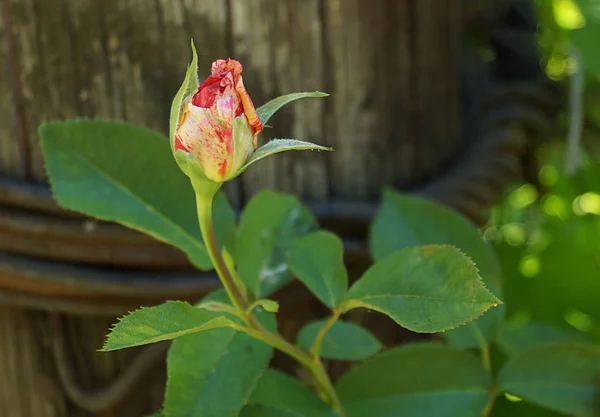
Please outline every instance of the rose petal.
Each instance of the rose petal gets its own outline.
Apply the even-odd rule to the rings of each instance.
[[[177,132],[177,136],[183,145],[200,163],[205,174],[208,179],[219,182],[224,180],[228,175],[230,171],[233,154],[232,123],[216,118],[211,110],[197,107],[189,103],[182,122]]]
[[[240,77],[236,85],[236,90],[239,96],[243,109],[245,115],[250,125],[253,129],[254,133],[254,141],[256,141],[256,135],[263,130],[263,127],[252,101],[244,86],[242,77]],[[254,146],[256,150],[256,143],[255,142]]]

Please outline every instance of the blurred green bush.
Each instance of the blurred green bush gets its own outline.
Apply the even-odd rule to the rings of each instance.
[[[560,83],[569,99],[553,131],[552,140],[537,151],[539,170],[536,180],[531,183],[517,184],[494,210],[484,236],[494,245],[502,264],[505,283],[505,298],[509,320],[516,323],[541,322],[580,332],[600,341],[600,0],[537,0],[540,24],[538,41],[545,58],[546,71],[549,77]]]

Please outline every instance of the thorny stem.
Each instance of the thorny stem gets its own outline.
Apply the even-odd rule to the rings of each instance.
[[[214,231],[212,219],[212,206],[214,194],[201,194],[197,192],[196,198],[198,217],[202,236],[210,258],[221,281],[239,317],[244,318],[248,327],[239,329],[279,350],[293,358],[305,367],[311,374],[318,390],[322,393],[333,408],[340,417],[347,417],[344,409],[332,383],[318,356],[315,358],[310,354],[287,341],[277,333],[270,332],[262,326],[250,309],[248,299],[237,285],[221,253]],[[325,328],[323,335],[327,332]],[[334,320],[329,326],[333,324]]]

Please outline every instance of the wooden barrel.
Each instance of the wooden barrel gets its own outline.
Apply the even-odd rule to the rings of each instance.
[[[0,417],[141,416],[159,409],[163,396],[165,347],[100,354],[96,352],[115,316],[143,304],[155,304],[165,299],[196,299],[217,285],[215,275],[195,272],[180,251],[119,226],[91,219],[57,208],[48,190],[36,129],[42,121],[81,117],[101,117],[127,120],[166,133],[170,103],[181,82],[190,57],[189,38],[198,46],[201,76],[207,75],[213,60],[231,55],[244,64],[244,83],[257,105],[287,92],[321,90],[332,94],[328,99],[295,103],[276,115],[264,137],[295,137],[336,148],[332,154],[288,153],[264,160],[226,188],[230,198],[239,208],[259,189],[269,188],[296,193],[315,208],[325,226],[343,234],[356,253],[349,261],[365,266],[364,234],[382,186],[390,185],[409,190],[425,186],[447,171],[463,150],[460,79],[464,22],[477,10],[488,11],[488,1],[480,0],[171,0],[0,0],[0,305]],[[291,313],[284,317],[311,315],[295,311],[306,307],[307,294],[294,287],[280,294]],[[284,327],[292,334],[299,324],[290,319]],[[520,136],[513,147],[520,152],[524,144]]]

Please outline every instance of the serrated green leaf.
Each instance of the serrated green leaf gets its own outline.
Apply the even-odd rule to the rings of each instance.
[[[267,296],[290,280],[292,275],[287,265],[288,252],[292,242],[296,237],[304,235],[315,229],[317,224],[314,215],[294,196],[263,190],[256,195],[250,200],[241,216],[237,236],[234,257],[237,263],[240,277],[250,291],[257,297],[262,298]]]
[[[115,121],[82,119],[73,121],[46,123],[40,127],[41,142],[47,169],[55,198],[65,208],[79,211],[105,221],[114,221],[143,232],[183,250],[198,269],[209,270],[212,266],[201,237],[195,207],[195,196],[189,180],[179,169],[172,157],[167,138],[143,127]],[[220,244],[233,245],[234,229],[234,213],[221,192],[215,200],[214,219],[217,236]]]
[[[260,379],[250,397],[246,406],[242,411],[239,417],[334,417],[332,410],[324,403],[320,400],[318,396],[304,384],[297,380],[280,372],[273,370],[267,370]]]
[[[484,286],[473,263],[457,249],[449,246],[429,245],[421,247],[410,248],[395,252],[373,265],[350,289],[342,305],[344,311],[359,307],[376,310],[389,316],[402,326],[417,332],[438,332],[451,329],[472,320],[490,308],[500,303]]]
[[[510,360],[501,371],[498,379],[501,390],[550,409],[579,417],[600,417],[600,384],[598,378],[600,374],[600,347],[591,345],[583,345],[559,343],[528,350]]]
[[[217,329],[207,333],[197,333],[179,338],[174,341],[168,355],[168,378],[165,405],[165,414],[170,417],[232,417],[237,416],[269,362],[272,350],[269,346],[243,333],[230,329]]]
[[[108,351],[173,339],[180,336],[221,327],[227,327],[233,324],[231,320],[219,314],[203,309],[196,308],[185,302],[175,301],[168,301],[158,306],[141,308],[123,317],[111,330],[102,351]]]
[[[320,230],[294,240],[291,246],[288,259],[288,265],[294,275],[308,287],[312,293],[327,306],[332,308],[338,305],[347,291],[348,279],[343,257],[343,244],[340,238],[332,233]]]
[[[480,417],[491,395],[492,385],[490,378],[483,369],[479,359],[467,352],[458,350],[450,346],[433,343],[421,343],[407,345],[382,353],[354,367],[340,379],[337,385],[338,392],[350,417],[389,417],[399,415],[403,417]]]
[[[433,244],[454,246],[468,254],[480,271],[485,282],[495,290],[500,290],[501,284],[499,263],[492,249],[482,238],[478,230],[471,222],[455,211],[446,207],[418,197],[398,193],[388,189],[384,194],[384,198],[371,227],[369,239],[370,250],[375,260],[381,259],[398,250],[410,247]]]
[[[272,354],[272,347],[245,334],[230,328],[222,328],[206,332],[197,333],[175,339],[171,347],[167,360],[168,377],[164,412],[167,417],[236,417],[247,401],[257,382],[267,367]],[[209,303],[213,302],[231,305],[224,289],[219,289],[206,296],[201,303]],[[265,328],[275,332],[276,324],[273,314],[260,311],[255,315]],[[238,318],[225,314],[228,318],[237,322]]]
[[[500,266],[492,249],[482,238],[479,232],[471,222],[455,211],[430,201],[418,197],[401,194],[388,189],[385,191],[382,203],[371,226],[369,242],[371,252],[375,260],[379,260],[398,250],[414,246],[434,244],[448,244],[456,247],[468,255],[476,265],[484,282],[497,297],[502,295]],[[503,305],[489,311],[466,326],[445,332],[444,336],[457,347],[470,348],[479,346],[481,342],[481,334],[488,342],[494,339],[498,326],[504,320],[505,310]]]
[[[549,344],[562,342],[563,343],[573,342],[574,343],[587,343],[585,336],[574,331],[568,331],[559,327],[541,323],[530,323],[523,324],[512,324],[506,323],[502,326],[498,335],[498,343],[507,354],[512,356],[516,354],[520,354],[527,350],[537,348]]]
[[[364,359],[377,353],[383,346],[369,331],[353,323],[337,320],[326,333],[321,346],[320,356],[327,359],[356,360]],[[320,320],[309,323],[301,329],[297,337],[297,344],[309,352],[318,334],[327,321],[325,320]]]
[[[328,95],[327,93],[317,92],[301,92],[297,93],[293,93],[281,96],[274,99],[257,108],[256,110],[260,120],[263,125],[267,123],[271,116],[284,106],[289,103],[303,98],[316,98],[327,97]]]
[[[192,60],[189,66],[188,66],[184,80],[181,86],[173,100],[170,112],[169,139],[170,139],[171,149],[173,149],[174,139],[174,135],[179,123],[182,103],[184,99],[197,89],[199,85],[198,78],[198,59],[196,49],[193,40],[191,42],[192,56]]]
[[[331,148],[304,141],[293,139],[272,139],[264,145],[256,150],[250,157],[246,163],[239,172],[241,173],[245,170],[252,164],[271,155],[282,152],[296,150],[307,150],[330,151],[334,150]]]

